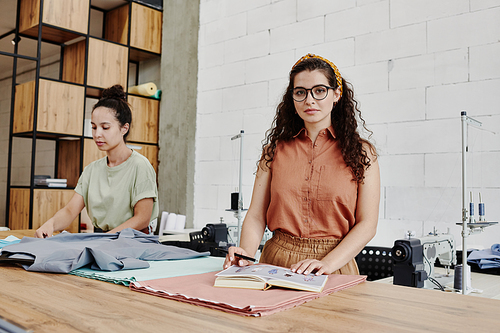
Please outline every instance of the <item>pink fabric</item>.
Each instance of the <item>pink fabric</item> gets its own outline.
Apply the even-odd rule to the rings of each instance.
[[[322,293],[309,292],[277,288],[272,288],[266,291],[247,289],[213,287],[215,279],[215,273],[209,273],[136,282],[129,284],[132,290],[200,306],[202,306],[227,312],[247,316],[261,316],[268,315],[294,307],[319,297],[325,296],[361,283],[366,280],[366,276],[350,275],[330,275]]]

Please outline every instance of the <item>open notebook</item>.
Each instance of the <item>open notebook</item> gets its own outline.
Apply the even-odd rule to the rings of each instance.
[[[329,275],[316,275],[312,274],[306,275],[294,273],[289,269],[272,265],[257,264],[243,267],[232,266],[216,275],[214,287],[230,287],[235,288],[258,289],[265,290],[273,286],[315,292],[322,292]]]

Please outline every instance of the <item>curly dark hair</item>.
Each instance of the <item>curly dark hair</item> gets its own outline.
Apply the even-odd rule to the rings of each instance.
[[[361,138],[357,130],[358,122],[356,115],[363,127],[371,136],[372,132],[366,128],[365,122],[358,107],[358,103],[355,99],[351,84],[342,79],[343,94],[339,100],[333,107],[331,115],[331,120],[334,132],[339,143],[344,162],[352,169],[353,179],[359,183],[363,182],[365,169],[371,165],[371,160],[365,147],[369,148],[372,154],[376,156],[375,147],[367,140]],[[335,74],[331,66],[324,61],[317,58],[310,58],[298,63],[289,73],[289,84],[279,105],[271,128],[266,133],[266,137],[262,143],[263,154],[258,162],[260,166],[262,161],[269,168],[274,158],[277,143],[289,141],[304,127],[304,122],[296,112],[292,95],[295,77],[299,72],[319,70],[325,75],[331,87],[337,88],[338,86]]]

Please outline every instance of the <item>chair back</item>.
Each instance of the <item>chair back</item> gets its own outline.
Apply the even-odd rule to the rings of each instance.
[[[391,252],[392,248],[382,247],[378,247],[366,246],[355,258],[361,275],[367,275],[367,281],[372,281],[388,277],[393,276],[393,260]]]

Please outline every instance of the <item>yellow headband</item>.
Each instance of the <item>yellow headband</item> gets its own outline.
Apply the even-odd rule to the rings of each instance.
[[[327,59],[317,55],[309,53],[301,58],[296,62],[292,68],[292,69],[296,67],[298,64],[307,59],[314,58],[319,59],[325,62],[330,65],[333,70],[335,74],[337,83],[339,88],[340,88],[340,96],[342,96],[343,91],[342,82],[342,78],[338,69],[332,62]]]

